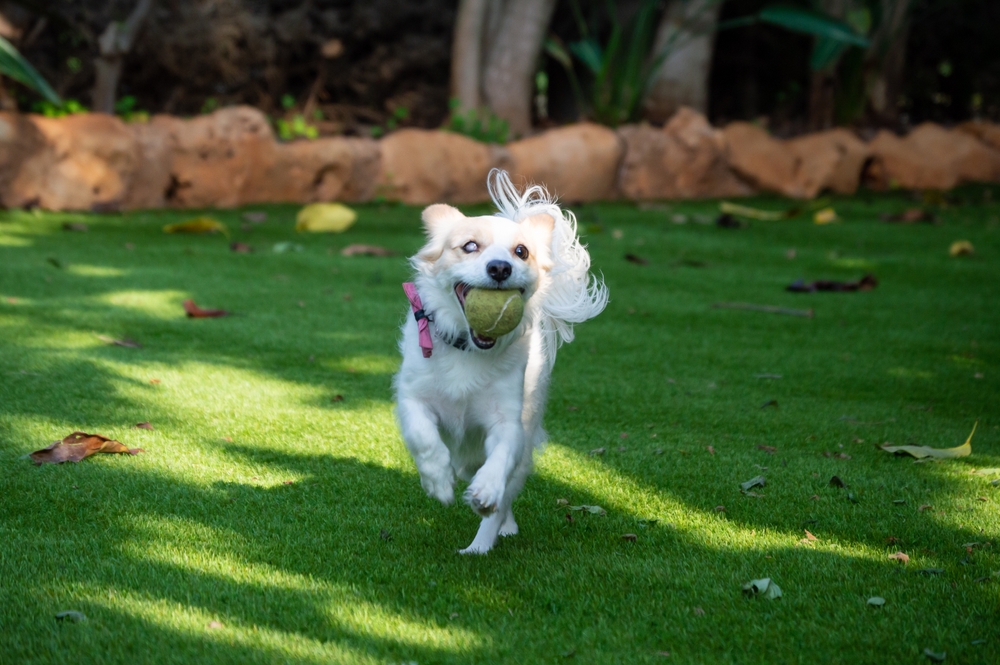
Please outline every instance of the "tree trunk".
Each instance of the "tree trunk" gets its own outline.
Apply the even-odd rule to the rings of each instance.
[[[818,131],[831,128],[834,124],[836,77],[836,66],[840,59],[827,69],[811,72],[808,118],[810,131]],[[843,19],[846,13],[847,0],[821,0],[820,5],[824,12],[839,19]]]
[[[461,0],[458,11],[452,47],[451,78],[451,96],[459,101],[458,111],[463,112],[478,108],[481,104],[480,98],[481,78],[485,28],[487,16],[487,0]]]
[[[883,20],[873,37],[867,56],[869,108],[873,120],[878,124],[896,126],[899,122],[899,100],[902,94],[906,49],[909,27],[908,11],[912,3],[912,0],[882,0],[882,10]]]
[[[652,122],[662,123],[669,119],[681,106],[689,106],[704,114],[708,111],[708,89],[717,20],[722,2],[718,0],[675,0],[667,7],[658,29],[653,50],[653,58],[667,52],[666,57],[652,77],[644,105],[644,116]]]
[[[92,110],[110,114],[114,112],[118,84],[121,73],[123,57],[131,50],[142,24],[152,7],[152,0],[140,0],[125,22],[111,22],[98,40],[100,54],[94,61],[96,78],[92,92]]]
[[[506,11],[501,19],[499,29],[493,37],[483,77],[483,96],[491,110],[498,116],[506,120],[513,135],[518,136],[528,133],[531,128],[531,110],[533,94],[535,69],[555,6],[556,0],[509,0]]]

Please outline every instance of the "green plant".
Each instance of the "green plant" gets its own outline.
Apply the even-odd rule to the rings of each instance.
[[[89,112],[89,109],[75,99],[68,99],[57,104],[46,100],[42,100],[34,103],[31,107],[32,112],[51,118],[65,117],[64,116]]]
[[[507,142],[509,137],[509,126],[507,122],[487,109],[471,109],[464,113],[459,111],[459,99],[451,99],[449,105],[452,110],[448,121],[444,126],[445,130],[465,136],[484,143],[503,144]]]
[[[204,102],[199,112],[204,115],[209,114],[219,108],[219,104],[217,100],[213,97],[208,97]]]
[[[14,47],[6,38],[0,37],[0,74],[4,75],[16,80],[42,95],[50,103],[57,106],[62,104],[61,99],[46,81]]]
[[[289,120],[280,118],[275,121],[275,127],[280,139],[286,141],[290,141],[299,138],[316,139],[319,135],[318,128],[314,125],[307,123],[304,117],[300,114],[296,114]]]
[[[571,3],[581,36],[580,40],[564,45],[558,37],[552,36],[545,43],[545,51],[565,68],[575,95],[583,114],[598,122],[612,127],[636,119],[650,79],[667,54],[666,50],[650,58],[656,27],[655,17],[659,4],[658,0],[644,0],[626,27],[617,19],[615,3],[608,0],[606,7],[612,28],[608,40],[602,46],[583,16],[577,0]],[[582,63],[591,78],[586,88],[580,85],[573,63],[573,58]]]
[[[388,132],[396,129],[402,121],[406,120],[409,116],[409,109],[403,106],[399,106],[394,109],[384,126],[375,126],[371,128],[371,137],[378,138]]]
[[[147,122],[149,119],[149,111],[141,110],[135,108],[137,101],[135,97],[131,95],[126,95],[117,100],[115,104],[115,113],[123,118],[127,122]]]

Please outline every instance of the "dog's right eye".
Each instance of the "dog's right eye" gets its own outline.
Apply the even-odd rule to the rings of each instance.
[[[478,244],[474,241],[469,241],[461,248],[467,253],[473,253],[479,250]]]

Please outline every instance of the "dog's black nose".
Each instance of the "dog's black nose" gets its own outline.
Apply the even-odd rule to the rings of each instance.
[[[510,277],[512,270],[511,264],[505,261],[497,260],[493,260],[488,263],[486,269],[487,272],[490,277],[498,282],[502,282]]]

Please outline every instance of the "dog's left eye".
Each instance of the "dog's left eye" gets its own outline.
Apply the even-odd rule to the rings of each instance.
[[[529,253],[528,249],[523,245],[518,245],[514,251],[515,255],[522,260],[527,260]]]
[[[479,250],[478,244],[474,241],[469,241],[464,245],[462,249],[467,253],[473,253]]]

